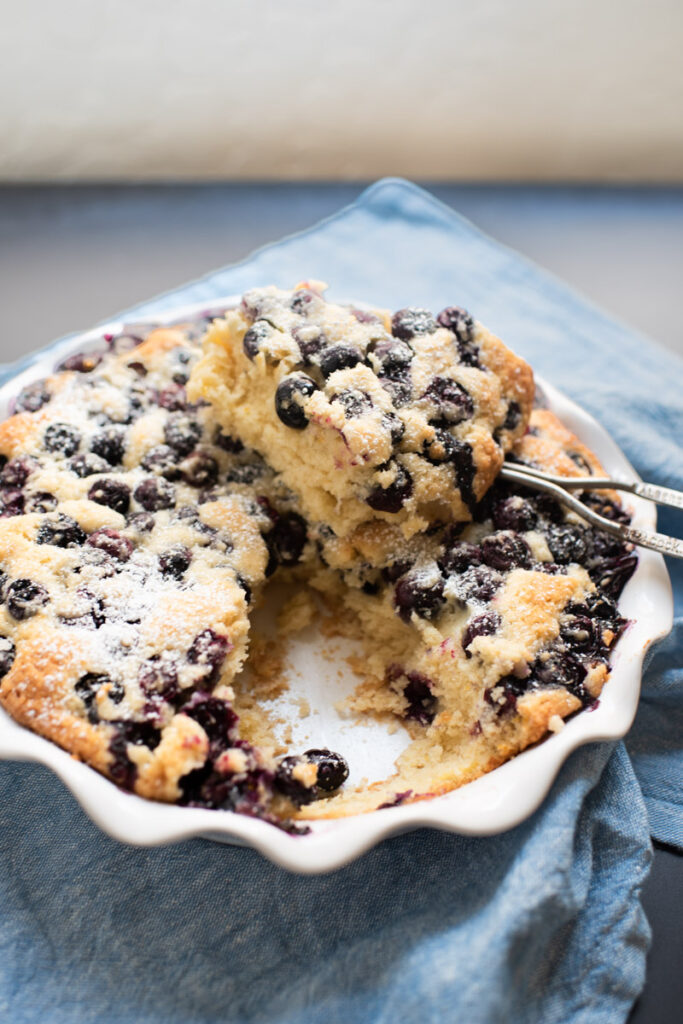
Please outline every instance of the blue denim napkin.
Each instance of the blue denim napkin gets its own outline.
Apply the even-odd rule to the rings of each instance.
[[[592,745],[571,755],[543,806],[526,822],[501,837],[470,839],[424,830],[386,841],[351,865],[329,876],[302,879],[273,866],[252,851],[196,840],[164,849],[141,850],[120,845],[98,831],[54,776],[38,765],[0,765],[0,1016],[21,1024],[101,1021],[129,1024],[220,1021],[283,1024],[439,1023],[450,1020],[601,1024],[623,1021],[643,984],[649,931],[638,896],[651,859],[649,832],[667,843],[683,845],[683,565],[673,565],[677,619],[674,633],[649,656],[641,708],[627,745]],[[437,309],[455,301],[471,308],[539,371],[599,417],[645,478],[683,489],[682,362],[656,345],[605,316],[544,272],[488,238],[420,189],[399,180],[385,180],[368,189],[353,205],[308,231],[261,250],[242,264],[227,268],[125,313],[132,318],[154,314],[178,303],[205,301],[271,281],[286,287],[307,276],[330,281],[332,297],[365,300],[392,307],[416,303]],[[674,532],[674,522],[663,513],[660,528]]]

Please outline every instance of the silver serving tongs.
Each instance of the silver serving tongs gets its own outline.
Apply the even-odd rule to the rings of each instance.
[[[601,477],[567,477],[552,475],[525,464],[504,462],[500,475],[505,479],[551,494],[564,505],[593,525],[627,542],[678,558],[683,559],[683,540],[609,520],[594,511],[567,492],[571,489],[584,490],[622,490],[663,505],[683,510],[683,493],[672,489],[642,482],[627,482]]]

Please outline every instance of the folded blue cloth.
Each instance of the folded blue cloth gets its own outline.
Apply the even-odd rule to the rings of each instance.
[[[564,766],[547,800],[531,819],[505,835],[475,840],[424,830],[393,838],[333,875],[309,879],[290,875],[250,851],[197,840],[162,849],[141,850],[122,846],[99,832],[53,775],[37,765],[0,765],[0,1013],[18,1024],[92,1022],[265,1022],[292,1024],[375,1022],[512,1021],[610,1024],[624,1020],[643,984],[649,931],[638,897],[651,857],[649,833],[672,845],[683,842],[683,567],[673,563],[677,621],[673,634],[650,655],[641,709],[626,745],[594,745],[577,751]],[[262,250],[238,266],[227,268],[125,313],[130,318],[152,315],[173,305],[214,299],[271,281],[286,287],[307,276],[331,281],[333,298],[351,297],[386,305],[468,306],[548,379],[578,400],[604,423],[645,478],[683,489],[681,361],[610,319],[521,257],[490,240],[426,193],[403,181],[387,179],[367,190],[354,204],[312,229]],[[674,523],[662,515],[661,528],[674,533]]]

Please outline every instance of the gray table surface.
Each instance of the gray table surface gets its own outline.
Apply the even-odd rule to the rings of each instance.
[[[246,185],[202,186],[0,187],[0,299],[1,305],[0,362],[13,361],[62,334],[89,326],[128,306],[244,256],[258,246],[305,227],[356,198],[361,185]],[[683,319],[680,299],[683,276],[683,190],[436,186],[431,191],[491,235],[524,253],[581,291],[611,313],[683,355]],[[683,1017],[683,930],[679,924],[683,910],[683,856],[658,847],[643,899],[654,932],[646,988],[631,1016],[631,1024],[668,1024]]]

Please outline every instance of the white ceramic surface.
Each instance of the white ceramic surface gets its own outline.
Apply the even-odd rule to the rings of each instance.
[[[313,823],[310,835],[294,837],[262,821],[229,812],[171,806],[144,800],[124,791],[47,740],[21,727],[0,709],[0,758],[41,762],[58,775],[94,821],[114,838],[134,844],[155,845],[197,836],[255,848],[271,860],[291,870],[309,874],[335,869],[390,835],[426,825],[468,835],[495,834],[517,825],[539,806],[568,754],[585,743],[621,738],[631,726],[638,702],[643,658],[649,645],[672,629],[673,603],[668,573],[661,555],[641,550],[639,563],[618,604],[623,615],[633,620],[614,651],[612,675],[595,710],[574,716],[562,731],[473,783],[441,797],[344,819]],[[349,673],[337,674],[343,658],[331,666],[310,632],[296,638],[289,656],[296,669],[290,677],[290,690],[277,707],[290,720],[297,750],[326,744],[346,755],[352,765],[363,765],[356,773],[373,778],[385,777],[407,738],[401,730],[391,735],[375,722],[358,728],[340,718],[332,706],[358,681]],[[611,476],[634,479],[637,475],[606,431],[590,416],[553,387],[540,380],[551,409],[599,456]],[[114,322],[57,344],[31,358],[28,365],[0,389],[0,419],[7,414],[9,401],[26,383],[48,374],[68,353],[99,346],[104,332],[118,333],[123,324]],[[630,496],[625,502],[638,526],[653,529],[657,513],[654,505]],[[156,323],[200,314],[207,305],[172,309]],[[310,701],[312,714],[302,719],[296,702],[300,696]],[[236,300],[231,297],[210,303],[213,310]]]

